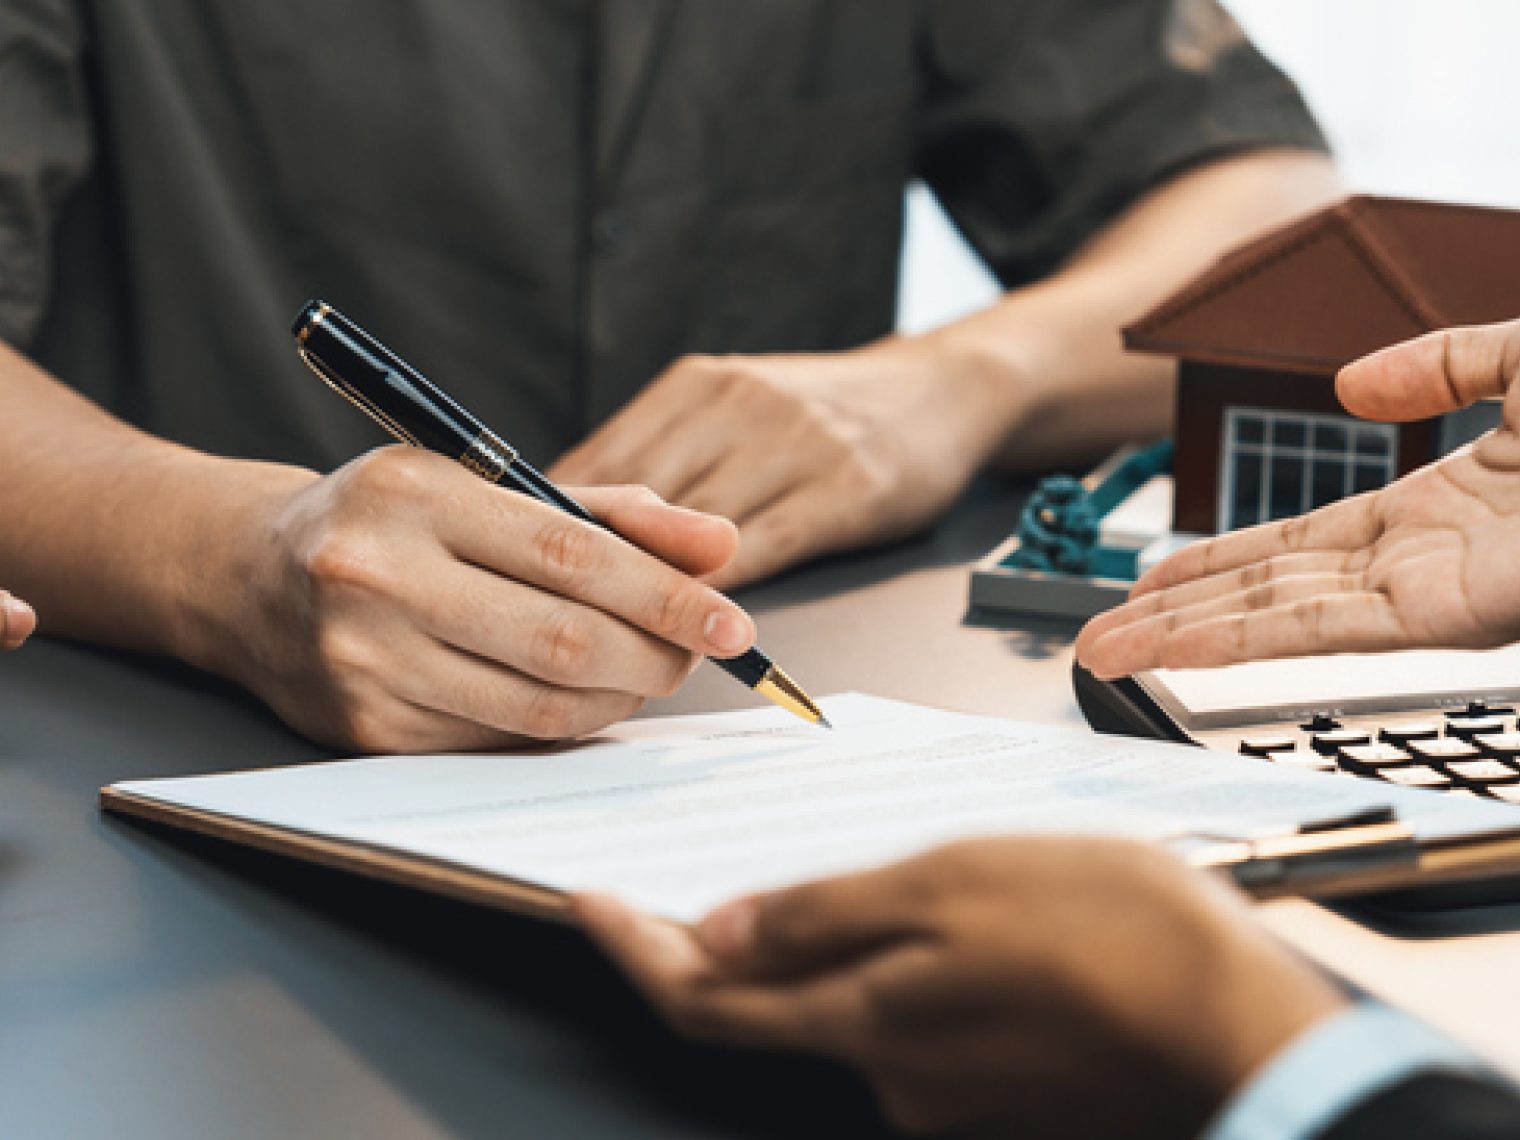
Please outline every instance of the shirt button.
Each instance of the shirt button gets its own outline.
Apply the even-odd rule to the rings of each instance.
[[[621,216],[613,211],[597,215],[593,227],[593,244],[596,252],[604,256],[615,252],[626,239],[629,233],[629,226]]]

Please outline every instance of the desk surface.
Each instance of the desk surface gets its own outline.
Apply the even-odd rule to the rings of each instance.
[[[31,1137],[500,1136],[732,1137],[872,1135],[880,1130],[863,1087],[823,1063],[697,1047],[673,1038],[576,934],[98,814],[95,791],[112,780],[250,767],[323,756],[234,690],[178,667],[42,640],[0,662],[0,1105],[8,1134]],[[981,488],[932,536],[868,555],[817,566],[747,595],[771,652],[816,692],[856,689],[964,710],[1058,723],[1080,722],[1067,682],[1073,624],[1030,621],[1013,630],[967,619],[967,562],[989,550],[1013,522],[1011,488]],[[1434,920],[1417,930],[1377,933],[1321,908],[1289,902],[1264,909],[1267,921],[1284,936],[1373,989],[1424,1013],[1520,1073],[1520,990],[1505,981],[1505,964],[1520,960],[1520,909]],[[733,708],[749,698],[716,670],[703,669],[684,692],[651,713]]]

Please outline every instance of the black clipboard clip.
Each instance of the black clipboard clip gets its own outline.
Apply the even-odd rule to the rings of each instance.
[[[1304,823],[1280,834],[1246,838],[1196,833],[1175,837],[1191,845],[1184,857],[1195,867],[1227,876],[1240,888],[1256,897],[1312,893],[1321,888],[1339,888],[1358,881],[1393,877],[1398,870],[1415,871],[1419,865],[1422,851],[1412,828],[1390,807],[1377,807]]]

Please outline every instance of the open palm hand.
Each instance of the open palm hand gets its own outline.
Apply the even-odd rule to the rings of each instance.
[[[1484,647],[1520,640],[1520,594],[1513,569],[1520,564],[1520,387],[1511,384],[1520,368],[1520,322],[1481,328],[1449,330],[1382,351],[1345,369],[1337,386],[1346,407],[1371,418],[1398,420],[1424,418],[1494,396],[1505,396],[1503,424],[1468,448],[1375,491],[1288,520],[1244,530],[1187,547],[1138,581],[1127,603],[1091,621],[1077,640],[1078,659],[1105,678],[1157,667],[1197,667],[1296,655],[1441,646]]]

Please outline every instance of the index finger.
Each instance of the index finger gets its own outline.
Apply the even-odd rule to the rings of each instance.
[[[1389,421],[1422,419],[1463,408],[1479,400],[1505,395],[1520,365],[1520,320],[1493,325],[1456,328],[1435,332],[1376,352],[1345,367],[1337,378],[1337,394],[1348,410],[1368,418]]]
[[[1130,600],[1189,582],[1258,564],[1283,555],[1361,550],[1375,542],[1383,530],[1376,491],[1348,498],[1297,517],[1236,531],[1187,546],[1143,574],[1130,591]]]
[[[738,900],[717,909],[697,926],[697,937],[721,966],[749,978],[799,977],[925,934],[930,914],[925,902],[932,889],[916,859],[877,869],[818,881]]]
[[[468,520],[453,518],[438,520],[439,537],[459,558],[545,591],[589,605],[672,644],[704,655],[726,658],[745,652],[755,641],[754,624],[742,608],[707,585],[636,546],[615,533],[538,502],[473,480],[482,498],[482,510],[469,512]],[[614,522],[620,501],[649,503],[650,495],[632,488],[603,493],[597,506]],[[672,514],[666,524],[677,529],[698,525]]]
[[[572,910],[586,931],[673,1026],[690,1036],[754,1046],[791,1048],[848,1056],[867,1023],[864,991],[847,972],[796,985],[762,985],[739,980],[721,972],[689,928],[640,913],[607,896],[588,894],[572,897]]]

